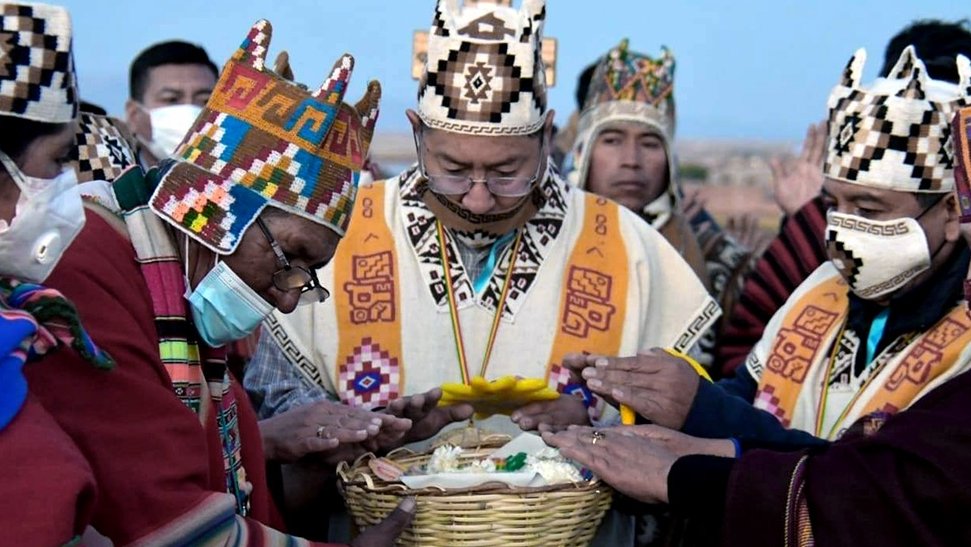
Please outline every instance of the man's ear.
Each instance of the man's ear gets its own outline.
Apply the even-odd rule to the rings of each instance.
[[[422,122],[419,116],[415,110],[411,109],[406,109],[406,115],[412,127],[414,133],[418,133],[420,131]]]
[[[139,136],[146,140],[151,140],[151,123],[149,115],[139,103],[130,97],[125,104],[125,121],[129,129],[135,136]]]
[[[555,114],[555,110],[550,109],[547,113],[543,128],[544,134],[544,138],[545,142],[552,144],[554,122]]]

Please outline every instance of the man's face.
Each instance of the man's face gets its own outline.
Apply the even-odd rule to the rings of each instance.
[[[126,105],[127,123],[135,134],[147,140],[152,138],[150,116],[144,111],[160,107],[187,104],[203,107],[208,100],[216,83],[216,76],[209,66],[201,64],[169,64],[155,67],[149,70],[146,89],[141,101],[141,105],[130,99]]]
[[[591,192],[611,199],[638,213],[647,205],[659,197],[665,190],[668,184],[668,162],[664,143],[656,130],[644,124],[635,122],[618,122],[608,125],[593,139],[586,188]]]
[[[253,223],[245,233],[235,252],[223,260],[242,280],[265,300],[283,313],[290,313],[297,307],[301,293],[299,289],[284,291],[274,285],[273,276],[280,266],[269,242],[257,224]],[[332,258],[340,239],[339,235],[329,228],[296,215],[279,213],[272,215],[264,215],[263,219],[272,237],[280,246],[291,266],[312,270],[325,266]]]
[[[932,258],[931,267],[894,293],[899,294],[924,281],[946,261],[949,256],[954,243],[960,238],[959,223],[955,200],[952,193],[945,195],[931,206],[922,206],[914,193],[867,187],[827,178],[823,186],[823,198],[829,209],[835,212],[859,216],[870,220],[885,221],[903,218],[915,218],[923,229]]]
[[[549,136],[552,126],[552,112],[549,116],[540,136],[508,136],[498,137],[461,135],[423,127],[416,114],[410,110],[408,114],[416,132],[420,132],[420,142],[423,165],[426,175],[445,175],[469,177],[476,181],[467,193],[444,196],[466,210],[478,215],[498,214],[512,210],[528,199],[528,195],[515,197],[495,195],[489,191],[484,179],[498,177],[516,177],[533,178],[538,172],[542,178],[547,158]]]

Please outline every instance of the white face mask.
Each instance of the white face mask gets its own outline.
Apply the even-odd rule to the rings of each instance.
[[[17,204],[15,216],[9,225],[0,221],[0,274],[35,283],[41,283],[47,278],[85,223],[85,214],[77,182],[76,172],[72,169],[65,169],[56,179],[41,179],[25,175],[10,157],[0,151],[0,162],[20,189],[20,197]]]
[[[139,104],[139,107],[149,115],[152,128],[152,137],[151,141],[139,137],[139,139],[157,159],[161,160],[172,156],[202,111],[202,107],[191,104],[179,104],[154,108],[149,110]]]
[[[858,216],[830,211],[827,215],[828,223],[826,237],[827,252],[831,261],[844,277],[855,294],[864,299],[876,299],[896,291],[930,267],[931,255],[925,234],[919,222],[913,218],[901,218],[888,221],[875,221]]]

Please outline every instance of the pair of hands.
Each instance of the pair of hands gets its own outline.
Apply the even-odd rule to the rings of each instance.
[[[691,409],[701,378],[691,365],[679,358],[672,356],[660,348],[655,348],[632,357],[613,357],[573,354],[564,358],[564,365],[583,379],[590,390],[614,405],[626,405],[650,422],[673,429],[681,429]]]
[[[667,488],[669,472],[675,461],[683,455],[702,454],[734,458],[735,448],[733,443],[726,439],[717,440],[696,438],[673,430],[655,425],[639,426],[621,426],[599,430],[587,427],[573,427],[559,433],[543,432],[543,439],[550,445],[559,449],[562,455],[583,465],[605,482],[631,498],[647,503],[665,503],[669,501]]]
[[[475,410],[468,404],[437,407],[443,392],[437,388],[424,393],[394,400],[380,413],[348,406],[337,402],[323,401],[299,407],[259,422],[267,460],[283,463],[292,463],[314,454],[327,465],[354,459],[364,453],[385,451],[432,437],[448,424],[469,419]],[[562,396],[555,400],[529,404],[513,413],[511,419],[524,430],[557,431],[574,424],[590,424],[587,411],[581,399],[570,396]]]
[[[394,400],[382,411],[376,412],[348,406],[338,402],[325,401],[304,405],[259,422],[267,460],[283,463],[292,463],[312,455],[320,459],[327,465],[333,465],[340,461],[351,460],[364,453],[392,450],[405,444],[426,439],[436,434],[448,424],[468,419],[474,413],[470,405],[437,407],[442,391],[436,388],[424,393]]]

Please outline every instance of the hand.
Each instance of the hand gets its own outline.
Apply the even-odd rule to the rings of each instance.
[[[379,436],[377,443],[380,449],[389,450],[410,443],[427,439],[437,434],[446,426],[452,423],[466,420],[470,418],[474,411],[471,405],[464,404],[441,407],[437,406],[442,395],[441,388],[435,388],[427,392],[397,399],[391,402],[384,411],[398,418],[410,420],[412,426],[396,435],[391,434],[384,436]]]
[[[259,422],[260,430],[267,460],[285,463],[291,463],[311,454],[333,451],[343,444],[353,444],[360,443],[378,434],[383,423],[382,419],[371,412],[346,406],[340,403],[328,401],[323,401],[301,406]]]
[[[560,449],[562,455],[583,465],[605,482],[630,497],[648,503],[668,503],[667,477],[678,456],[661,443],[635,435],[619,434],[617,430],[622,428],[598,429],[586,427],[576,427],[560,433],[542,433],[545,443]]]
[[[681,203],[681,207],[683,214],[686,219],[691,220],[707,206],[707,199],[703,198],[702,193],[698,190],[689,192],[686,192]]]
[[[350,547],[390,547],[394,546],[398,537],[410,524],[414,517],[416,509],[416,500],[409,497],[402,501],[394,511],[380,523],[369,528],[358,536],[350,543]]]
[[[827,130],[825,122],[809,125],[799,158],[791,158],[784,162],[779,158],[774,158],[769,162],[772,173],[771,187],[776,202],[786,215],[792,215],[808,202],[819,194],[823,183],[822,161],[826,150]]]
[[[571,425],[590,425],[589,414],[583,400],[575,396],[565,394],[554,400],[531,403],[512,413],[511,420],[524,430],[559,431],[565,429]]]
[[[692,405],[701,379],[690,364],[656,347],[635,357],[617,358],[590,355],[585,357],[581,374],[590,390],[618,404],[625,404],[650,422],[677,430],[683,426]],[[564,360],[568,367],[576,367],[577,362]]]
[[[771,243],[774,236],[762,229],[759,225],[758,218],[750,214],[733,215],[728,218],[726,224],[725,231],[754,255],[761,255],[764,250]]]
[[[694,454],[718,456],[731,458],[735,458],[735,445],[730,439],[706,439],[692,436],[656,425],[638,425],[613,428],[612,431],[616,431],[620,434],[639,437],[643,439],[652,441],[670,451],[679,457]]]

